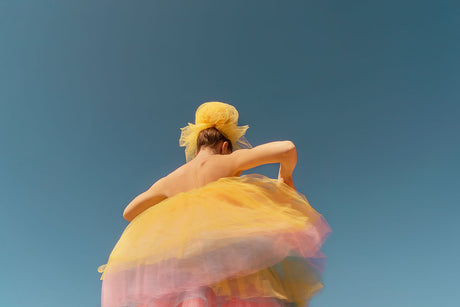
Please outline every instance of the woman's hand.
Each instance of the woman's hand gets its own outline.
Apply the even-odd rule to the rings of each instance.
[[[282,165],[281,164],[278,176],[278,179],[279,183],[284,183],[291,187],[291,188],[295,189],[295,186],[293,181],[292,172],[289,172],[284,169]]]
[[[292,188],[295,189],[295,188],[292,176],[294,170],[297,162],[297,154],[296,147],[292,144],[290,150],[286,151],[283,156],[283,157],[280,162],[280,167],[278,176],[278,180],[286,184]]]

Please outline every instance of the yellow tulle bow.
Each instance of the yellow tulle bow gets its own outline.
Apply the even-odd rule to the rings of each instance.
[[[233,149],[250,148],[252,147],[246,139],[244,135],[249,126],[238,126],[238,120],[239,114],[235,107],[226,103],[218,102],[206,102],[199,106],[195,115],[195,124],[189,123],[187,127],[181,128],[181,136],[179,142],[180,146],[185,148],[186,161],[188,162],[194,158],[196,154],[198,136],[201,131],[208,128],[213,127],[217,129],[227,138],[232,142]]]

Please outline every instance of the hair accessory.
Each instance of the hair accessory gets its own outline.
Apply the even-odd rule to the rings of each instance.
[[[195,124],[189,123],[187,127],[181,128],[181,136],[179,142],[180,146],[185,148],[186,161],[188,162],[194,158],[196,154],[198,136],[201,131],[210,127],[214,127],[218,130],[227,138],[232,142],[232,145],[235,150],[243,148],[251,148],[251,145],[244,136],[249,126],[237,126],[239,114],[235,107],[226,103],[218,102],[206,102],[199,106],[195,115]]]

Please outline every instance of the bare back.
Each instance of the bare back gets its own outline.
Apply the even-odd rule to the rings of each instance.
[[[163,181],[162,187],[163,192],[166,197],[171,197],[179,193],[188,191],[197,188],[199,188],[209,183],[224,177],[237,176],[242,172],[234,172],[229,165],[229,155],[211,155],[204,157],[198,157],[174,171],[170,174],[162,179]]]
[[[280,163],[279,179],[281,179],[287,184],[294,188],[292,177],[292,173],[297,161],[297,156],[295,147],[293,143],[289,141],[281,141],[264,144],[251,149],[244,149],[238,150],[230,154],[199,154],[191,161],[154,183],[151,188],[137,196],[125,209],[123,216],[129,221],[148,208],[158,203],[167,198],[183,192],[198,188],[224,177],[239,176],[241,172],[263,164],[276,163]]]

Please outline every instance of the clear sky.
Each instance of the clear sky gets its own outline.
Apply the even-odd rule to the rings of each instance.
[[[328,257],[324,291],[312,300],[311,307],[406,307],[459,306],[460,163],[460,6],[458,1],[343,1],[195,0],[191,1],[51,0],[0,0],[0,264],[0,306],[90,307],[99,305],[101,283],[97,267],[104,263],[127,223],[121,213],[131,199],[184,162],[184,150],[178,146],[179,128],[194,120],[194,111],[201,102],[216,100],[233,104],[240,110],[240,123],[250,125],[246,138],[255,145],[270,141],[290,139],[298,146],[299,161],[294,176],[297,188],[329,222],[334,232],[323,247]],[[255,171],[275,178],[277,167],[263,167]]]

